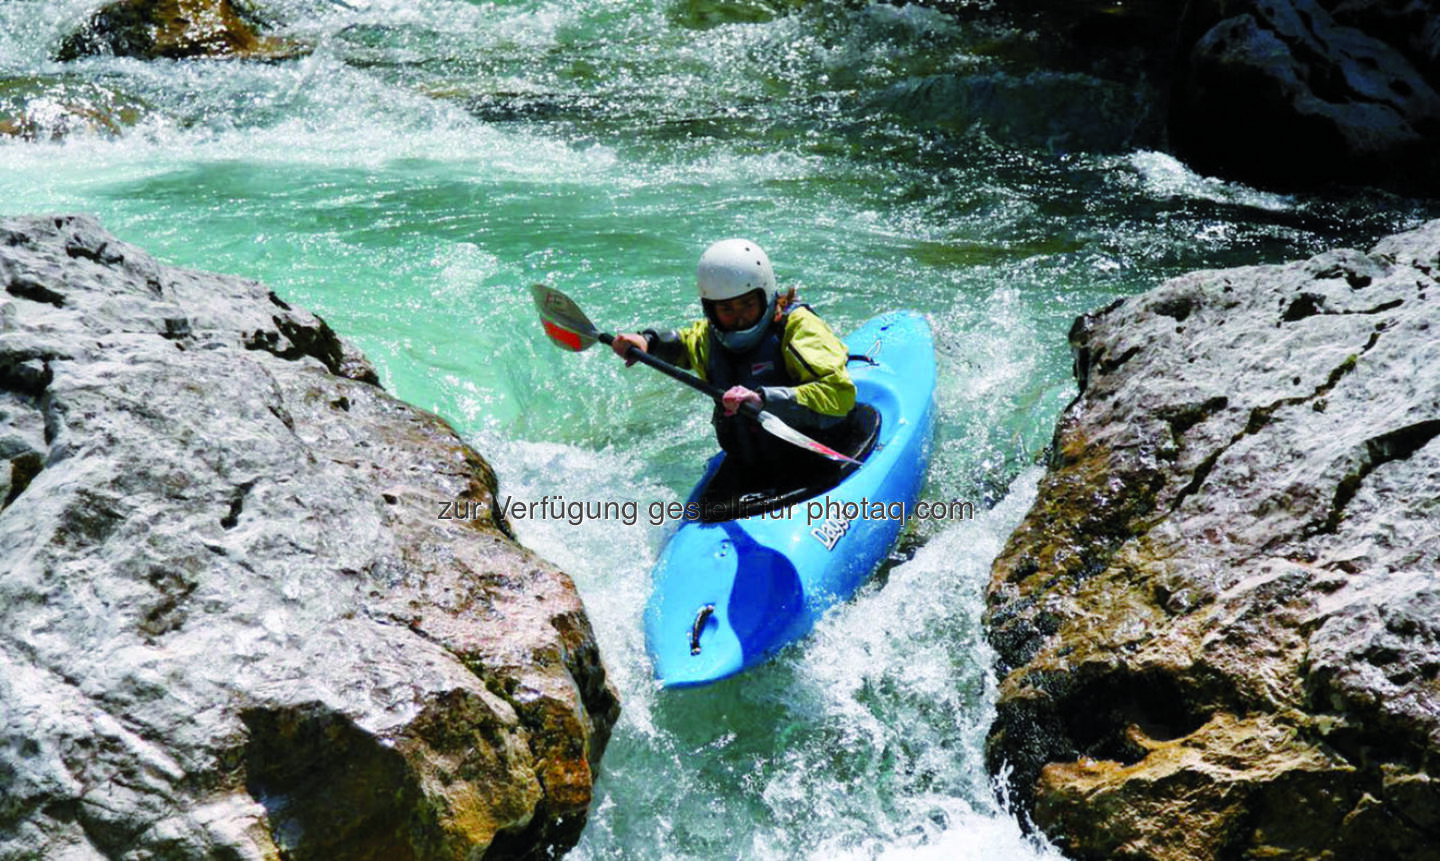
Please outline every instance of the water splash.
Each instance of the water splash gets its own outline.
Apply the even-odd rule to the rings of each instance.
[[[697,690],[658,691],[630,680],[624,714],[607,757],[594,822],[576,853],[579,858],[622,857],[630,846],[651,846],[650,857],[925,857],[926,853],[991,849],[1009,858],[1056,856],[1029,841],[999,804],[981,765],[994,697],[990,652],[978,623],[991,558],[1033,501],[1039,469],[1022,474],[1009,496],[991,511],[941,532],[879,583],[826,616],[811,637],[743,677]],[[587,569],[611,578],[609,566],[591,560]],[[586,584],[586,561],[575,558],[577,576]],[[632,581],[625,597],[644,602]]]

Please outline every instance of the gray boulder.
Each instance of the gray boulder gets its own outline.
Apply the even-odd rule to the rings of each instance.
[[[993,566],[986,621],[1001,662],[1002,683],[988,756],[995,772],[1008,771],[1013,795],[1033,820],[1076,858],[1345,857],[1440,858],[1440,783],[1432,775],[1440,744],[1440,322],[1440,225],[1439,221],[1381,243],[1368,253],[1341,249],[1295,264],[1193,273],[1079,319],[1071,333],[1081,393],[1058,422],[1054,456],[1035,505]]]
[[[494,508],[494,473],[440,418],[403,404],[380,389],[370,366],[322,321],[247,280],[167,267],[83,216],[0,220],[0,578],[0,858],[461,858],[538,855],[572,846],[585,822],[594,774],[619,707],[570,579],[514,543]]]

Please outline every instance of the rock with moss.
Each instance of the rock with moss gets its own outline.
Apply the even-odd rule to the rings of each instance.
[[[384,393],[371,366],[320,319],[252,281],[168,267],[83,216],[0,220],[0,710],[0,858],[478,858],[552,855],[574,845],[586,820],[594,776],[619,708],[584,610],[569,578],[513,542],[494,504],[495,475],[443,420]]]
[[[1432,775],[1440,744],[1440,476],[1440,221],[1362,251],[1340,250],[1288,265],[1193,273],[1079,319],[1071,333],[1081,393],[1062,416],[1036,504],[994,564],[986,617],[1003,679],[988,753],[992,770],[1008,773],[1013,799],[1070,854],[1079,858],[1437,857],[1440,784]]]
[[[63,39],[56,53],[57,61],[68,62],[92,56],[131,57],[144,60],[206,57],[269,60],[291,59],[309,54],[311,47],[297,41],[261,33],[262,19],[247,6],[226,0],[115,0],[92,13],[82,26]]]

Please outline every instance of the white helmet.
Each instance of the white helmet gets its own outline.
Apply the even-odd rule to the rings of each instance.
[[[742,239],[727,239],[712,244],[702,255],[697,268],[697,284],[706,316],[715,324],[711,303],[740,297],[756,290],[763,291],[765,310],[755,325],[742,331],[723,332],[716,326],[714,330],[722,345],[735,352],[743,352],[754,346],[767,329],[773,317],[778,296],[775,276],[767,255],[756,243]]]
[[[745,239],[728,239],[714,243],[702,255],[697,268],[697,283],[702,300],[719,301],[736,298],[757,289],[764,291],[767,305],[776,292],[776,280],[768,257],[758,245]]]

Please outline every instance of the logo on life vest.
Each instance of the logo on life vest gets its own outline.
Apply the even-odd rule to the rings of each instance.
[[[752,364],[750,371],[752,377],[773,370],[774,366],[774,361],[765,361]]]

